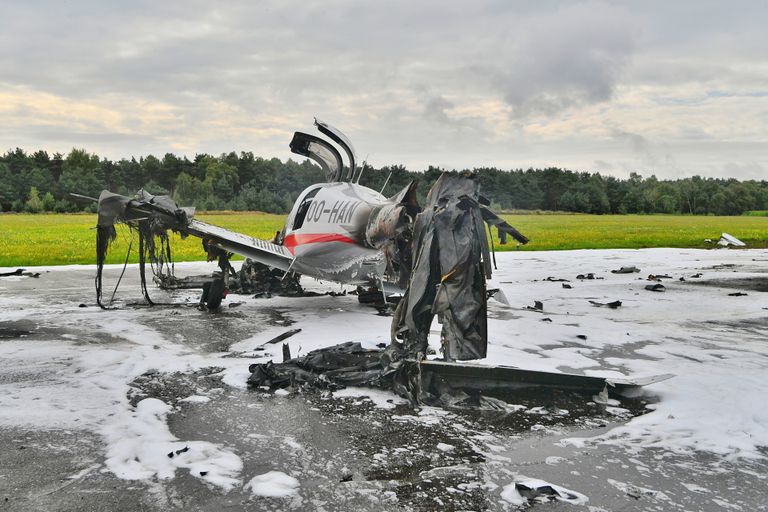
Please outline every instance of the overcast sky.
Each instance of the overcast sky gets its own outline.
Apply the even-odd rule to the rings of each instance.
[[[625,177],[632,171],[672,178],[695,174],[768,180],[768,2],[645,1],[639,2],[463,1],[235,1],[209,2],[5,0],[0,4],[0,151],[16,147],[65,152],[77,146],[113,159],[132,156],[250,151],[265,157],[290,158],[288,144],[295,130],[311,130],[313,115],[337,127],[352,139],[361,158],[376,166],[399,163],[417,171],[430,164],[458,168],[492,165],[507,168],[551,165]]]

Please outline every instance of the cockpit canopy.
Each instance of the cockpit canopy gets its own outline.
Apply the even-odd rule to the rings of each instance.
[[[315,119],[315,125],[321,133],[327,136],[343,149],[349,161],[349,167],[345,170],[340,152],[329,142],[319,137],[301,132],[296,132],[290,144],[291,151],[296,154],[307,157],[318,163],[325,173],[327,182],[352,181],[355,175],[357,167],[355,151],[350,141],[342,132],[322,121]]]

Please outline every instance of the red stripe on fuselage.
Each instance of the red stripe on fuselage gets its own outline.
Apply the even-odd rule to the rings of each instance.
[[[323,234],[290,234],[286,236],[283,245],[293,254],[296,246],[305,244],[331,242],[339,242],[355,244],[357,243],[355,240],[344,235],[333,233],[327,233]]]

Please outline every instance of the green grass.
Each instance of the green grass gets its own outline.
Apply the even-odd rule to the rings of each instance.
[[[1,214],[0,219],[0,266],[21,266],[79,264],[95,264],[95,236],[96,214]],[[196,219],[264,239],[271,239],[276,231],[282,228],[285,216],[260,213],[223,213],[197,214]],[[175,261],[205,260],[200,239],[192,237],[183,240],[175,233],[172,238],[172,248]],[[131,237],[130,231],[124,226],[117,226],[118,238],[111,247],[107,259],[107,263],[123,263]],[[138,238],[134,242],[130,261],[137,262]]]
[[[503,215],[506,220],[532,240],[522,250],[641,248],[664,247],[687,248],[704,248],[713,246],[703,241],[708,238],[717,241],[722,232],[727,232],[745,242],[750,247],[768,247],[768,218],[753,217],[648,215]]]
[[[503,217],[532,240],[520,250],[539,250],[675,247],[683,248],[712,247],[704,242],[705,238],[718,239],[722,232],[727,232],[747,243],[751,247],[768,247],[768,218],[759,216],[722,217],[706,216],[614,215],[550,214],[546,215],[510,214]],[[95,230],[96,216],[91,214],[1,214],[0,219],[0,266],[23,266],[73,264],[93,264],[95,260]],[[236,213],[222,212],[196,215],[201,220],[263,239],[271,239],[275,231],[282,227],[285,216],[259,213]],[[173,242],[175,261],[203,260],[205,256],[198,239],[191,237],[185,240],[175,236]],[[107,263],[123,263],[130,238],[129,230],[119,227],[117,241],[110,250]],[[514,249],[514,242],[500,247],[496,241],[498,250]],[[131,261],[137,261],[135,240]]]
[[[762,217],[768,217],[768,210],[755,210],[751,211],[746,211],[743,215],[747,216]]]

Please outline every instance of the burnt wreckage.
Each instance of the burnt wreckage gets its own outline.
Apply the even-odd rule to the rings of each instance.
[[[102,271],[108,248],[116,236],[115,223],[125,223],[137,235],[141,289],[147,303],[153,304],[147,288],[147,265],[160,287],[202,287],[201,307],[217,309],[228,291],[301,294],[298,274],[357,286],[361,302],[376,300],[386,303],[387,296],[402,294],[393,315],[390,344],[384,350],[366,350],[358,343],[342,344],[278,363],[252,364],[249,384],[271,388],[304,385],[334,389],[346,385],[368,385],[391,389],[415,402],[435,403],[459,389],[482,390],[491,388],[554,387],[600,393],[609,383],[614,391],[639,384],[630,382],[608,382],[601,378],[455,363],[487,356],[487,283],[495,259],[488,238],[495,226],[502,244],[510,236],[523,245],[529,240],[488,208],[489,203],[480,193],[478,180],[472,173],[443,173],[430,189],[423,209],[417,204],[415,182],[390,197],[358,184],[363,170],[357,166],[354,148],[343,134],[331,126],[316,120],[316,128],[344,151],[349,165],[345,167],[340,152],[329,140],[297,131],[289,147],[294,153],[311,158],[321,166],[328,181],[310,186],[300,194],[280,232],[270,241],[260,240],[194,219],[194,208],[180,207],[168,196],[154,196],[142,190],[133,199],[103,190],[98,200],[96,292],[99,305],[107,309],[114,296],[104,301]],[[212,276],[179,279],[174,276],[169,231],[200,238],[209,260],[217,260],[220,270]],[[442,361],[427,360],[429,331],[435,314],[441,324]],[[249,258],[239,272],[235,272],[229,261],[234,252]]]

